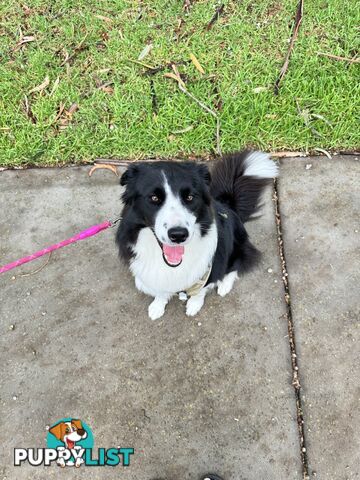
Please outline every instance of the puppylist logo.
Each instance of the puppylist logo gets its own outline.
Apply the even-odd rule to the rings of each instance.
[[[135,453],[133,448],[99,448],[96,455],[93,448],[94,442],[92,431],[86,423],[78,419],[70,418],[64,418],[51,426],[48,430],[46,442],[48,448],[14,448],[14,466],[20,466],[26,462],[33,466],[49,466],[55,462],[59,467],[74,466],[78,468],[82,465],[87,466],[110,466],[114,467],[120,465],[124,467],[130,466],[130,456]]]

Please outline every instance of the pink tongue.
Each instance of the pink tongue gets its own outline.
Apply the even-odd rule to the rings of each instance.
[[[172,246],[165,244],[163,244],[163,252],[165,256],[167,261],[171,264],[177,265],[181,262],[183,254],[184,254],[184,246]]]

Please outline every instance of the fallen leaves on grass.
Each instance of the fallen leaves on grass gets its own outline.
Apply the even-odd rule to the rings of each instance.
[[[184,11],[187,13],[189,12],[191,5],[191,0],[184,0],[183,7]]]
[[[113,82],[106,82],[98,87],[98,90],[100,90],[110,95],[114,93]]]
[[[175,135],[180,134],[186,133],[194,129],[193,125],[191,125],[189,126],[179,130],[175,130],[171,132],[171,133]]]
[[[253,92],[257,94],[268,90],[268,88],[263,86],[258,86],[260,87],[255,87],[253,90]]]
[[[95,171],[100,169],[104,169],[112,171],[116,176],[119,176],[116,166],[112,164],[95,164],[90,170],[88,174],[90,178],[94,172]]]
[[[298,4],[292,35],[289,46],[284,62],[274,86],[274,93],[277,95],[279,91],[280,84],[286,73],[288,69],[291,54],[294,47],[294,44],[297,38],[299,30],[303,17],[303,4],[304,0],[300,0]]]
[[[52,89],[50,93],[50,96],[52,96],[58,87],[58,86],[60,82],[60,78],[58,76],[54,83]]]
[[[19,29],[20,33],[20,38],[16,45],[13,49],[13,51],[17,51],[21,49],[25,44],[30,43],[36,40],[36,37],[31,35],[23,35],[22,32],[21,28]]]
[[[114,85],[114,81],[102,82],[95,74],[94,77],[97,89],[102,91],[108,94],[113,94],[114,90],[113,85]]]
[[[190,58],[195,67],[202,75],[206,73],[205,72],[203,68],[197,59],[194,54],[190,53]]]
[[[110,18],[102,15],[96,14],[95,17],[99,19],[108,23],[112,23],[113,20]]]
[[[151,43],[146,45],[140,54],[138,58],[138,61],[142,61],[151,51],[153,47],[153,46]]]
[[[31,109],[29,101],[26,95],[25,94],[23,104],[25,113],[32,123],[35,124],[37,123],[37,120]]]
[[[46,76],[43,82],[37,86],[32,89],[28,92],[29,94],[34,93],[41,92],[46,89],[50,82],[49,76]]]
[[[66,129],[69,125],[72,120],[73,116],[73,115],[79,108],[78,104],[76,102],[72,103],[68,110],[65,109],[65,104],[61,103],[60,104],[57,115],[52,123],[52,125],[56,125],[57,128],[61,131]]]

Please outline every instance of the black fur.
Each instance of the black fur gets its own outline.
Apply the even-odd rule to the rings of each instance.
[[[172,187],[178,192],[192,191],[196,200],[187,206],[196,216],[197,222],[201,224],[202,235],[205,235],[213,222],[217,221],[218,243],[208,284],[222,279],[228,273],[235,271],[242,273],[248,271],[256,264],[260,255],[249,239],[244,224],[259,209],[259,200],[264,187],[270,183],[272,179],[244,176],[244,163],[248,152],[230,154],[215,163],[211,176],[206,165],[189,162],[169,162],[139,163],[130,166],[121,178],[121,182],[126,188],[122,198],[124,203],[123,217],[117,232],[116,240],[122,257],[128,260],[132,257],[131,245],[135,244],[140,230],[145,227],[153,227],[157,208],[147,200],[155,193],[160,197],[164,194],[162,190],[163,177],[161,171],[165,173]]]

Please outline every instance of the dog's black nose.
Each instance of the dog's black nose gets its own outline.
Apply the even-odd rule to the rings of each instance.
[[[83,429],[77,429],[77,432],[81,437],[85,434],[85,430]]]
[[[182,227],[173,227],[168,230],[168,235],[170,240],[175,243],[181,243],[185,241],[188,237],[189,233],[187,229]]]

